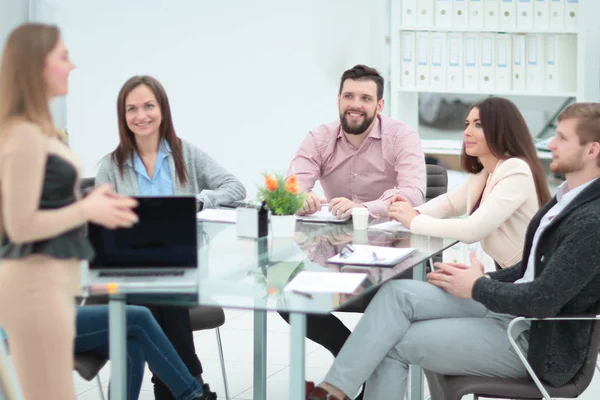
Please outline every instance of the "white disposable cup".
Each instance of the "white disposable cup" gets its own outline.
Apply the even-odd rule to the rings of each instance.
[[[352,209],[353,226],[355,230],[364,230],[368,228],[369,212],[368,208],[362,207],[358,207]]]

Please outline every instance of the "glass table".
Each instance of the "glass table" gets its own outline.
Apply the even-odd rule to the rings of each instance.
[[[126,302],[183,305],[205,305],[254,310],[254,400],[266,399],[266,357],[267,325],[266,312],[290,312],[290,339],[291,362],[290,369],[290,399],[305,400],[304,370],[306,319],[306,313],[326,314],[336,310],[373,292],[389,279],[424,279],[427,263],[435,256],[456,243],[452,240],[416,235],[406,232],[389,232],[376,230],[354,231],[351,223],[337,224],[297,223],[295,238],[278,238],[268,237],[256,239],[236,237],[236,225],[200,222],[198,226],[199,264],[199,281],[190,284],[198,289],[189,294],[189,288],[159,287],[153,284],[151,289],[138,285],[121,284],[112,288],[109,297],[110,355],[112,370],[110,391],[112,399],[126,399],[125,366],[126,362],[125,307]],[[284,291],[285,285],[301,271],[315,271],[335,273],[364,272],[368,276],[353,294],[327,293],[300,294]],[[326,261],[350,243],[402,248],[411,247],[417,250],[392,268],[330,264]],[[423,382],[420,368],[411,372],[411,399],[422,399]]]

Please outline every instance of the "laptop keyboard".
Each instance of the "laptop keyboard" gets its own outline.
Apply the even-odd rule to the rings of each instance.
[[[132,271],[125,272],[100,272],[98,277],[107,277],[111,278],[120,277],[174,277],[183,276],[185,271]]]

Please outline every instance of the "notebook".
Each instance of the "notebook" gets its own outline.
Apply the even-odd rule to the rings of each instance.
[[[394,266],[415,252],[416,248],[399,248],[364,245],[352,245],[346,247],[338,254],[328,260],[329,263],[352,265],[385,266]]]
[[[323,205],[320,211],[313,214],[302,216],[297,216],[298,221],[308,222],[329,223],[344,223],[349,220],[352,216],[343,217],[345,218],[340,218],[332,214],[329,210],[327,205]]]

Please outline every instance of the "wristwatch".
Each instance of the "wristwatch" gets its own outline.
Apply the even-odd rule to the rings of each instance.
[[[204,207],[204,203],[202,201],[198,200],[197,203],[197,212],[198,212],[202,211]]]
[[[484,276],[485,278],[490,279],[491,279],[491,276],[487,273],[485,273]]]

